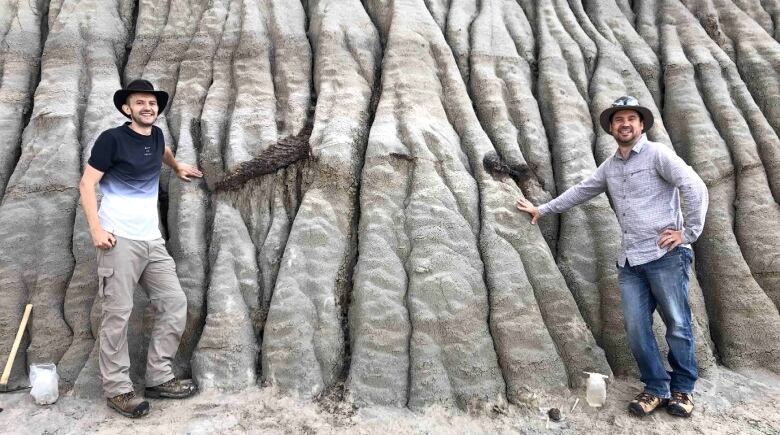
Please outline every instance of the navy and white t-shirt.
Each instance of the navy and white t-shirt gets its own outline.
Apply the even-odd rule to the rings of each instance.
[[[104,174],[99,183],[103,196],[98,213],[99,220],[103,229],[115,235],[129,239],[145,241],[154,240],[161,237],[158,225],[158,212],[157,208],[159,180],[165,146],[162,130],[153,125],[151,135],[147,136],[138,133],[129,128],[129,122],[121,126],[104,131],[97,139],[92,149],[88,164]]]

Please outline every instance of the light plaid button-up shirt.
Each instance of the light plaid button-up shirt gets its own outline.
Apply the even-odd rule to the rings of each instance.
[[[622,240],[617,262],[622,267],[627,259],[631,266],[641,265],[662,257],[669,250],[658,246],[660,235],[665,229],[683,230],[683,246],[690,248],[690,243],[694,242],[702,232],[708,204],[707,188],[699,176],[679,157],[670,149],[662,144],[648,141],[643,134],[624,161],[619,152],[602,163],[590,177],[582,181],[551,201],[539,208],[540,214],[561,213],[606,191],[610,197],[622,231]],[[685,205],[683,214],[680,204],[680,195]]]

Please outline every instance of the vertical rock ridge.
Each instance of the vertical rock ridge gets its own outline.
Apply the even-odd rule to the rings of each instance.
[[[486,162],[495,170],[509,172],[522,188],[525,196],[535,203],[548,202],[556,193],[549,149],[537,102],[533,94],[534,80],[528,58],[533,59],[534,41],[533,33],[522,9],[514,2],[489,0],[481,2],[479,13],[471,29],[474,42],[470,56],[471,80],[469,87],[481,123],[496,149],[497,155],[489,154]],[[558,216],[550,216],[540,220],[540,226],[551,250],[555,253],[558,236]]]
[[[190,360],[204,324],[207,293],[206,287],[209,280],[208,242],[207,237],[211,223],[209,209],[210,198],[206,180],[194,178],[185,183],[172,175],[168,184],[168,198],[167,223],[169,239],[168,248],[177,265],[177,274],[188,302],[186,327],[176,357],[176,370],[184,376],[188,375]],[[206,101],[208,88],[213,79],[214,59],[226,25],[229,0],[212,2],[202,14],[192,37],[183,53],[176,77],[176,86],[167,118],[173,142],[170,146],[176,150],[176,158],[179,162],[198,166],[202,146],[200,121]]]
[[[257,376],[256,372],[259,347],[253,326],[252,318],[259,301],[255,249],[239,212],[226,201],[216,198],[215,202],[214,221],[209,257],[211,275],[206,297],[206,312],[205,323],[192,357],[192,367],[193,377],[204,392],[210,390],[235,391],[254,385]]]
[[[780,43],[773,39],[746,14],[731,1],[713,0],[703,5],[689,0],[683,1],[708,33],[734,61],[742,76],[750,78],[746,84],[756,102],[777,134],[780,135],[780,107],[774,103],[780,96]],[[714,28],[724,38],[713,38]],[[715,28],[713,23],[718,23]]]
[[[67,316],[72,323],[67,323],[64,308],[68,284],[74,273],[75,260],[72,246],[78,194],[77,186],[80,174],[81,153],[111,119],[104,116],[114,112],[108,89],[117,81],[116,58],[127,37],[127,23],[123,21],[122,11],[127,10],[120,1],[100,2],[84,0],[64,2],[53,23],[41,59],[41,80],[36,91],[36,102],[30,121],[23,132],[21,155],[7,186],[0,211],[0,260],[4,266],[0,270],[0,282],[4,282],[2,318],[5,322],[0,339],[3,348],[10,348],[25,301],[37,306],[31,318],[29,346],[24,342],[17,359],[14,382],[27,382],[15,376],[23,375],[26,364],[41,362],[59,362],[70,346],[73,339],[72,326],[80,339],[84,337],[84,323],[77,321],[78,314],[69,310]]]
[[[776,308],[768,309],[769,299],[753,278],[738,245],[734,232],[734,213],[733,204],[737,194],[734,170],[725,142],[719,135],[708,112],[701,109],[706,106],[697,88],[694,68],[683,51],[676,27],[691,24],[688,13],[677,5],[668,2],[664,4],[661,31],[662,59],[666,72],[665,76],[667,125],[673,141],[682,150],[682,154],[708,185],[710,201],[705,228],[695,246],[698,272],[707,305],[713,337],[724,364],[732,368],[759,367],[777,372],[780,337],[780,319]],[[671,116],[672,113],[686,113],[685,118]],[[751,327],[745,328],[745,320],[750,318]]]
[[[0,22],[0,144],[4,144],[0,148],[0,199],[2,199],[7,183],[20,156],[21,139],[24,123],[32,108],[32,96],[39,79],[40,58],[43,44],[41,32],[41,22],[46,19],[42,2],[31,2],[23,0],[7,0],[3,8],[6,12]]]
[[[381,328],[383,350],[391,360],[406,342],[405,337],[409,334],[409,365],[408,406],[415,408],[434,403],[464,407],[475,401],[502,399],[504,387],[488,327],[488,304],[482,264],[477,247],[479,197],[461,141],[463,137],[453,128],[458,119],[450,119],[442,93],[443,74],[459,74],[452,56],[447,71],[437,65],[437,57],[450,52],[438,27],[421,0],[403,0],[388,4],[370,3],[372,14],[392,23],[381,31],[386,42],[382,76],[382,93],[368,144],[361,187],[361,247],[356,271],[353,306],[368,322],[381,321],[385,313],[366,312],[364,293],[372,283],[364,273],[377,276],[379,271],[366,269],[370,263],[391,276],[406,275],[408,282],[393,281],[392,285],[399,314],[407,308],[412,329]],[[406,385],[391,382],[396,392],[390,404],[402,405]],[[375,215],[366,212],[373,206],[370,199],[387,208],[384,213]],[[362,241],[378,238],[364,253]],[[394,217],[395,223],[382,223],[382,215]],[[392,192],[386,192],[388,178],[394,180]],[[379,264],[368,262],[372,258],[383,258]],[[407,171],[394,171],[397,166],[408,167]],[[398,268],[394,274],[388,270],[393,264]],[[389,201],[382,198],[389,193],[393,196]],[[362,336],[359,325],[351,325]],[[404,71],[418,71],[410,76]],[[358,350],[356,344],[353,368]],[[356,343],[362,338],[353,336]]]
[[[732,94],[732,88],[736,91],[741,89],[729,84],[721,72],[722,68],[705,45],[700,45],[683,47],[692,64],[701,89],[703,99],[717,132],[725,140],[726,148],[720,152],[729,153],[733,166],[736,188],[734,232],[744,258],[756,281],[764,290],[777,307],[780,307],[780,265],[775,265],[776,259],[780,258],[780,205],[773,200],[767,177],[760,158],[758,148],[742,111],[733,103],[740,100],[738,96]]]
[[[526,402],[538,391],[554,389],[567,383],[567,371],[570,385],[580,385],[582,370],[595,370],[610,373],[606,359],[576,310],[576,304],[566,288],[565,282],[555,266],[552,255],[536,228],[507,217],[521,214],[512,210],[514,200],[521,196],[514,182],[506,176],[491,177],[480,164],[489,153],[495,152],[475,115],[462,100],[468,98],[454,74],[443,74],[444,105],[459,133],[465,152],[471,161],[480,194],[480,212],[481,216],[480,251],[485,265],[490,301],[491,330],[506,384],[508,399],[517,402]],[[447,67],[446,57],[437,50],[437,62],[441,71],[451,71],[454,67]],[[535,278],[543,276],[550,281],[545,284]],[[537,299],[548,303],[540,310]],[[566,324],[561,323],[561,317],[566,317]]]
[[[359,3],[344,5],[331,0],[318,0],[309,3],[310,33],[314,55],[314,83],[317,100],[313,130],[309,140],[311,149],[308,172],[311,179],[295,216],[281,262],[263,339],[263,357],[264,377],[284,390],[291,390],[308,397],[317,395],[343,378],[344,366],[347,360],[344,324],[351,290],[352,272],[357,246],[356,238],[358,185],[368,131],[371,105],[380,56],[379,38],[365,11]]]
[[[25,302],[36,305],[13,370],[10,387],[25,386],[28,363],[56,361],[63,386],[81,398],[102,396],[95,341],[101,310],[96,294],[95,253],[83,212],[78,210],[78,180],[98,133],[126,121],[111,104],[111,93],[132,79],[144,77],[173,96],[158,124],[178,161],[201,166],[206,177],[185,184],[163,167],[160,190],[161,225],[188,301],[187,327],[175,362],[176,376],[193,376],[204,390],[241,390],[259,382],[313,400],[343,389],[349,402],[421,408],[436,404],[466,409],[505,401],[530,404],[536,396],[582,385],[584,370],[625,376],[636,372],[626,345],[614,259],[620,235],[618,221],[605,195],[533,227],[514,204],[521,197],[542,204],[586,177],[615,151],[614,139],[599,127],[598,116],[618,95],[634,95],[656,115],[648,138],[674,148],[705,180],[712,198],[704,232],[696,244],[689,291],[699,370],[706,377],[717,361],[742,372],[780,371],[780,282],[776,264],[780,242],[780,149],[778,0],[551,0],[269,0],[0,0],[0,319],[0,350],[10,348]],[[137,288],[129,330],[132,381],[142,381],[152,316],[144,290]],[[654,332],[665,353],[664,326],[656,314]]]
[[[619,295],[614,256],[617,251],[620,238],[618,222],[604,194],[595,199],[574,208],[562,215],[558,249],[558,264],[585,320],[599,344],[604,348],[613,371],[624,374],[634,370],[635,364],[626,345],[620,306],[614,302]],[[567,75],[570,71],[559,47],[546,23],[554,18],[552,13],[540,4],[537,10],[537,37],[540,42],[538,97],[545,127],[551,144],[554,170],[559,191],[563,191],[588,176],[596,167],[591,148],[594,138],[594,129],[587,103],[578,90],[576,83]]]

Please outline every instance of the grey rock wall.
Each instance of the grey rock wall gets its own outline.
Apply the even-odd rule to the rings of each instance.
[[[124,121],[111,102],[111,94],[127,81],[143,76],[171,94],[170,106],[157,123],[180,161],[201,166],[206,177],[186,184],[162,170],[160,212],[165,237],[188,301],[187,327],[174,365],[178,375],[194,377],[203,389],[238,390],[258,382],[307,399],[344,387],[353,403],[419,407],[435,404],[465,408],[486,403],[527,403],[537,394],[582,385],[582,370],[633,377],[637,370],[626,344],[615,265],[620,229],[607,194],[534,226],[513,205],[521,196],[542,204],[583,179],[614,152],[614,140],[598,127],[598,114],[620,95],[635,95],[657,115],[649,137],[674,149],[702,176],[711,193],[705,232],[696,244],[690,294],[700,369],[704,374],[718,364],[747,373],[759,369],[780,373],[780,110],[776,102],[780,93],[780,3],[773,0],[551,0],[269,0],[0,0],[0,366],[4,365],[26,302],[36,306],[12,373],[11,386],[25,386],[28,363],[56,362],[65,388],[83,397],[101,397],[95,343],[99,313],[94,251],[78,196],[78,180],[97,134]],[[153,313],[139,287],[129,331],[133,379],[140,382]],[[664,330],[657,315],[656,335],[662,347]]]

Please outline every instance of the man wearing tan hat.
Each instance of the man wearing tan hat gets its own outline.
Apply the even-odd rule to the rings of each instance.
[[[622,231],[622,241],[617,262],[625,326],[630,348],[640,370],[640,379],[645,385],[644,391],[629,403],[629,412],[642,417],[665,405],[670,414],[689,418],[694,407],[691,396],[698,376],[688,295],[689,269],[692,260],[691,245],[701,234],[708,205],[707,189],[700,177],[671,150],[662,144],[649,141],[643,133],[652,127],[654,119],[651,111],[644,107],[633,97],[625,96],[616,100],[611,107],[603,111],[600,117],[601,127],[615,138],[618,146],[616,153],[601,164],[592,175],[551,201],[538,208],[524,198],[517,201],[517,208],[532,215],[532,224],[548,213],[561,213],[606,191],[610,197]],[[652,329],[652,315],[658,307],[667,328],[666,339],[669,349],[668,361],[673,371],[666,372]],[[681,208],[681,196],[685,207]]]
[[[168,93],[154,89],[152,84],[145,80],[136,80],[114,94],[114,104],[130,121],[118,127],[106,130],[96,140],[80,183],[81,200],[97,253],[99,288],[98,292],[102,302],[102,315],[99,334],[99,365],[108,406],[125,416],[135,418],[149,413],[149,403],[135,395],[129,372],[130,365],[127,338],[127,325],[132,310],[134,288],[139,282],[146,291],[156,314],[148,351],[145,378],[145,396],[157,398],[183,398],[193,395],[197,389],[191,380],[176,380],[172,370],[172,360],[177,350],[185,326],[187,301],[178,281],[174,262],[167,251],[159,229],[157,205],[161,163],[169,165],[183,182],[203,175],[197,168],[176,161],[170,148],[165,145],[162,131],[153,124],[168,103]],[[95,187],[99,182],[103,196],[99,211],[97,205]]]

